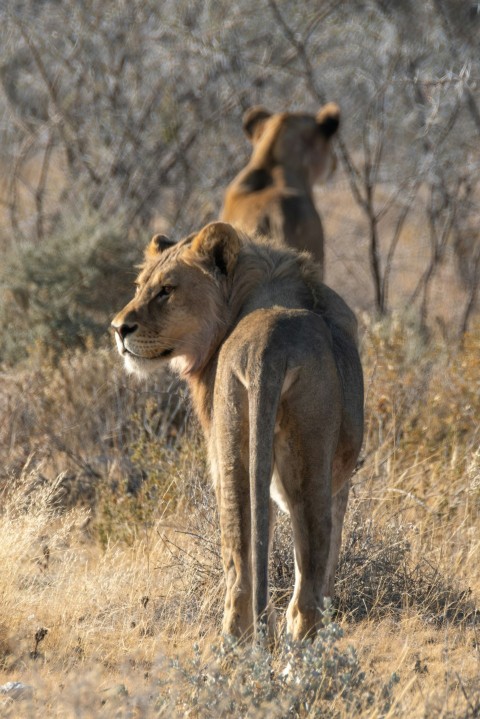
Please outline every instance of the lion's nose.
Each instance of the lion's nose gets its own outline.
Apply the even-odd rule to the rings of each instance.
[[[116,324],[115,322],[112,322],[112,326],[118,334],[123,341],[127,335],[133,333],[137,329],[138,325],[134,323],[129,324],[127,323]]]

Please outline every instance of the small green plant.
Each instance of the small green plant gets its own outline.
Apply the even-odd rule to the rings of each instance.
[[[291,719],[344,716],[355,716],[376,702],[377,716],[384,716],[392,705],[394,689],[400,678],[394,673],[381,688],[379,697],[368,683],[355,649],[351,646],[342,647],[343,629],[332,621],[332,609],[329,604],[323,613],[323,627],[318,633],[314,641],[283,641],[273,655],[261,644],[246,645],[231,637],[224,637],[220,643],[212,647],[210,661],[202,661],[199,647],[195,644],[193,658],[188,662],[175,659],[159,670],[157,707],[175,717],[184,716],[210,718],[235,716],[276,719]]]

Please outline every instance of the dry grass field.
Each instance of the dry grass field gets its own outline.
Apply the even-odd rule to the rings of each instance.
[[[36,357],[35,370],[4,372],[1,392],[2,508],[0,519],[0,650],[1,686],[17,680],[33,688],[20,699],[0,695],[2,716],[11,717],[316,717],[477,717],[480,710],[479,600],[480,430],[479,331],[468,334],[461,349],[451,345],[439,334],[427,343],[405,318],[394,317],[377,323],[364,316],[362,324],[362,352],[366,385],[366,434],[362,465],[354,477],[334,607],[315,646],[288,647],[281,637],[271,656],[255,648],[222,644],[219,635],[223,589],[216,512],[198,429],[189,415],[183,389],[166,376],[146,385],[125,377],[116,356],[108,346],[65,353],[55,365],[47,355]],[[281,622],[292,583],[291,543],[287,521],[278,525],[271,571],[272,587]],[[281,676],[288,662],[292,668],[287,678]]]

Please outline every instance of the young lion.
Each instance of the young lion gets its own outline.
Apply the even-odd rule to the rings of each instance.
[[[155,236],[147,249],[145,261],[137,282],[137,294],[113,320],[117,346],[128,370],[142,375],[153,371],[167,360],[189,383],[193,401],[205,435],[219,507],[223,564],[226,578],[226,592],[223,632],[239,636],[259,629],[271,613],[268,604],[268,552],[272,526],[271,497],[291,516],[295,548],[295,590],[287,612],[287,630],[296,639],[313,635],[320,622],[323,597],[339,550],[330,551],[332,530],[331,499],[349,479],[360,449],[363,429],[363,379],[356,343],[356,320],[342,299],[318,280],[317,270],[309,255],[246,239],[225,223],[208,224],[200,232],[172,246],[163,236]]]
[[[324,253],[322,224],[313,200],[313,188],[316,183],[329,175],[336,166],[331,141],[339,126],[340,110],[336,103],[327,103],[315,116],[302,113],[284,113],[273,114],[261,107],[254,107],[247,111],[243,120],[244,129],[253,144],[253,153],[248,163],[227,188],[221,218],[251,235],[260,234],[273,237],[298,250],[309,250],[323,269]]]

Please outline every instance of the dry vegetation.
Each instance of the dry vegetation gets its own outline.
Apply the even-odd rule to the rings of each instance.
[[[435,0],[420,4],[372,1],[325,4],[240,0],[225,14],[222,4],[139,0],[115,3],[115,12],[99,0],[33,3],[2,3],[0,242],[0,308],[3,326],[0,350],[0,715],[7,717],[283,717],[393,717],[471,719],[480,716],[480,533],[480,380],[478,156],[480,71],[476,41],[480,20],[466,2]],[[125,376],[105,330],[110,316],[130,294],[135,265],[152,230],[184,234],[217,215],[224,187],[249,154],[240,132],[241,113],[251,104],[316,110],[324,95],[341,103],[344,116],[339,172],[332,184],[317,193],[325,221],[327,280],[358,310],[366,389],[366,434],[361,465],[354,477],[334,604],[316,645],[291,646],[280,640],[272,653],[219,641],[223,591],[217,516],[203,449],[184,387],[167,374],[143,384]],[[288,521],[279,519],[270,574],[280,625],[294,576]],[[1,691],[10,680],[30,686],[20,698]]]
[[[452,349],[440,337],[425,344],[415,327],[396,317],[364,326],[362,344],[367,390],[367,431],[363,464],[355,476],[339,575],[335,620],[345,633],[342,639],[328,626],[311,655],[308,647],[289,649],[281,641],[270,659],[258,650],[231,647],[228,662],[218,641],[223,588],[215,504],[196,427],[184,411],[180,388],[172,389],[161,408],[152,398],[162,396],[168,377],[147,388],[125,380],[110,350],[75,351],[53,368],[48,359],[33,373],[11,375],[3,396],[11,410],[3,413],[2,441],[15,465],[4,484],[1,522],[1,664],[3,681],[20,680],[36,688],[29,712],[56,716],[110,716],[117,705],[121,716],[185,716],[252,716],[477,716],[479,697],[477,688],[480,659],[478,640],[480,485],[478,335],[467,335],[463,349]],[[273,590],[281,618],[292,583],[292,558],[287,522],[280,521],[272,564]],[[294,681],[284,682],[279,675],[290,659],[289,650],[296,658]],[[6,716],[28,716],[27,701],[5,707]],[[49,630],[36,647],[35,635],[41,627]]]

